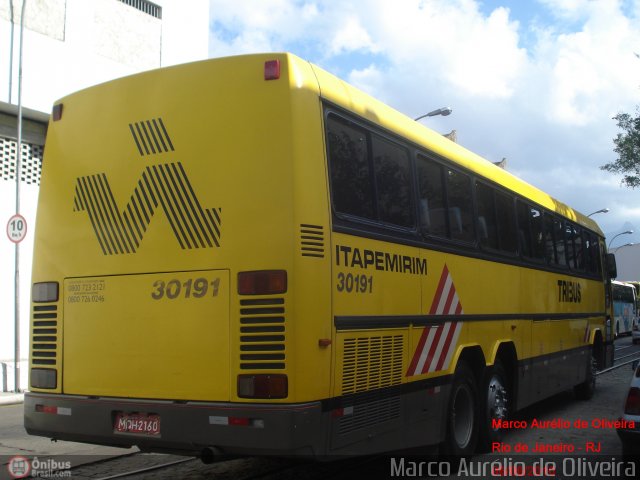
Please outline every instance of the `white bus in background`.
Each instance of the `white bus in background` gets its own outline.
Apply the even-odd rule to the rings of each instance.
[[[636,288],[630,283],[618,281],[612,281],[612,286],[614,313],[614,331],[617,336],[624,334],[631,334],[633,329],[637,322]]]

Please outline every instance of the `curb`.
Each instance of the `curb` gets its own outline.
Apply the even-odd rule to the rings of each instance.
[[[9,405],[20,404],[24,402],[24,394],[2,393],[0,393],[0,406]]]

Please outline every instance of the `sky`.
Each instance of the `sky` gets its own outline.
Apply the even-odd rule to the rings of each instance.
[[[640,243],[640,191],[621,186],[621,177],[601,170],[600,166],[615,160],[613,139],[620,131],[612,117],[621,112],[635,114],[640,101],[640,40],[640,0],[210,0],[209,56],[214,57],[257,52],[288,51],[316,64],[413,118],[445,105],[453,109],[452,115],[421,120],[429,127],[444,134],[456,129],[458,143],[494,162],[507,158],[507,170],[583,213],[609,208],[609,212],[592,216],[609,238],[631,227],[636,233],[616,238],[612,248],[628,242]]]

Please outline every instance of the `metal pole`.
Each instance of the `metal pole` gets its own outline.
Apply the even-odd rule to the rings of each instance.
[[[24,21],[26,0],[23,0],[21,11],[19,54],[18,81],[18,116],[17,139],[16,174],[16,214],[20,214],[20,189],[22,138],[22,70]],[[15,393],[21,392],[20,385],[20,334],[19,281],[20,277],[19,272],[19,242],[15,242],[15,304],[15,317],[14,321],[15,327]]]
[[[10,41],[9,64],[9,80],[8,103],[12,103],[12,94],[13,72],[13,61],[14,39],[14,15],[13,0],[10,0],[10,16],[11,20],[10,35]]]

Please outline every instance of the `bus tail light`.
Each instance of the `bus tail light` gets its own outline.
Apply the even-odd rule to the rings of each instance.
[[[628,394],[625,404],[624,413],[628,415],[640,415],[640,388],[636,387],[631,387]]]
[[[58,121],[62,118],[63,108],[63,104],[59,103],[61,104],[56,104],[53,106],[52,113],[52,117],[53,121]]]
[[[238,392],[238,397],[243,398],[270,399],[285,398],[288,396],[288,377],[283,374],[246,374],[244,375],[239,375],[237,384]]]
[[[270,60],[265,62],[264,67],[264,80],[276,80],[280,78],[280,60]]]
[[[32,287],[32,301],[37,303],[52,302],[57,302],[59,293],[59,286],[58,282],[42,282],[38,283],[34,283]]]
[[[37,368],[32,368],[30,374],[30,380],[32,388],[48,389],[53,389],[57,388],[57,371],[53,369]]]
[[[284,270],[264,270],[260,271],[238,272],[238,295],[262,295],[281,294],[287,292],[287,272]]]
[[[39,413],[44,413],[56,415],[62,415],[69,416],[73,414],[71,408],[65,407],[60,407],[53,405],[35,404],[35,411]]]

